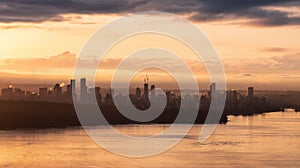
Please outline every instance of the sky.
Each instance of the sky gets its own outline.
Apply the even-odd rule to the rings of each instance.
[[[120,17],[134,12],[153,11],[160,11],[175,14],[190,21],[204,32],[216,49],[223,63],[229,89],[244,89],[250,85],[262,90],[300,90],[300,2],[296,0],[225,0],[191,0],[187,1],[177,0],[152,1],[148,0],[21,0],[1,0],[0,5],[0,85],[17,84],[37,84],[67,82],[72,77],[73,71],[79,52],[94,32],[103,26]],[[209,83],[207,73],[201,61],[196,59],[191,52],[181,44],[169,38],[146,34],[142,36],[129,38],[123,45],[115,46],[115,50],[108,54],[101,68],[101,73],[97,74],[102,83],[110,82],[110,77],[122,57],[137,47],[153,45],[167,48],[177,53],[189,64],[197,79],[200,87],[207,88]],[[150,81],[161,82],[168,86],[168,81],[174,82],[169,75],[161,71],[151,69],[141,73],[141,75],[135,80],[143,82],[144,74],[150,74]],[[172,66],[176,70],[175,62]]]

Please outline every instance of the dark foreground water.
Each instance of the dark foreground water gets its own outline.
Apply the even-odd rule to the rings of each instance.
[[[202,125],[196,125],[186,137],[177,145],[171,149],[161,154],[155,156],[144,158],[129,158],[113,154],[100,147],[89,138],[83,130],[78,128],[41,130],[0,131],[0,167],[81,167],[163,167],[268,167],[300,167],[300,113],[290,112],[278,112],[248,117],[238,117],[230,116],[229,121],[227,125],[219,125],[212,136],[208,140],[203,143],[198,142],[198,135]],[[131,125],[127,126],[119,126],[117,129],[125,133],[139,136],[157,133],[165,129],[169,125],[158,125],[142,126]]]

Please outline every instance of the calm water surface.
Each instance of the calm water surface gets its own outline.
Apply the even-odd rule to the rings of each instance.
[[[175,167],[279,167],[300,167],[300,113],[290,112],[278,112],[248,117],[238,117],[230,116],[228,124],[224,125],[219,125],[212,136],[202,144],[197,141],[199,133],[201,129],[201,125],[194,126],[190,133],[181,142],[171,149],[161,154],[155,156],[144,158],[129,158],[113,154],[100,147],[89,138],[84,131],[78,128],[38,130],[0,131],[0,167],[87,167]],[[141,126],[132,125],[128,126],[119,126],[118,129],[122,132],[138,136],[155,134],[167,128],[169,125],[159,125]]]

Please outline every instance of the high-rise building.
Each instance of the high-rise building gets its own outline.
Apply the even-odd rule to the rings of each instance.
[[[238,92],[235,90],[233,90],[232,93],[232,99],[233,101],[237,101],[238,99]]]
[[[250,99],[254,98],[254,87],[248,87],[248,96]]]
[[[114,97],[115,96],[114,92],[114,88],[113,90],[111,87],[110,92],[111,97]]]
[[[47,87],[41,87],[43,88],[39,88],[39,94],[42,98],[46,98],[48,95],[48,91]]]
[[[216,93],[216,83],[212,83],[210,86],[209,96],[212,98]]]
[[[148,82],[149,79],[147,75],[146,76],[144,80],[144,101],[147,102],[149,101],[149,90],[148,85],[149,87]]]
[[[80,97],[82,98],[86,98],[87,96],[87,91],[86,78],[81,78],[80,83]]]
[[[69,95],[73,94],[72,93],[71,85],[69,83],[67,86],[67,92],[65,92]]]
[[[92,95],[93,94],[94,96],[95,92],[95,88],[89,88],[88,91],[89,89],[89,94]]]
[[[152,92],[151,96],[156,96],[155,89],[155,85],[151,85],[151,94]]]
[[[136,89],[136,97],[139,99],[141,99],[141,90],[138,86]]]
[[[166,91],[166,96],[168,103],[170,101],[171,97],[171,92],[170,91]]]
[[[100,94],[101,88],[99,87],[95,87],[95,92],[96,96],[98,94]]]
[[[14,95],[13,89],[11,84],[8,88],[6,88],[2,89],[2,93],[1,94],[4,99],[12,99]]]
[[[101,89],[100,87],[95,87],[95,95],[98,102],[102,102]]]
[[[62,87],[61,89],[60,84],[55,84],[54,89],[54,95],[56,98],[60,98],[62,94]]]
[[[75,79],[71,79],[70,81],[71,89],[71,93],[70,91],[71,95],[73,91],[74,93],[75,89]]]
[[[148,83],[144,83],[144,100],[147,101],[149,100],[149,92]]]
[[[155,85],[151,85],[151,91],[155,89]]]

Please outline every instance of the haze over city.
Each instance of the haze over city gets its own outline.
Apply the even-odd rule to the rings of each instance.
[[[38,1],[25,2],[21,1],[0,1],[0,47],[0,72],[1,76],[0,83],[2,87],[12,84],[36,84],[40,85],[61,82],[67,82],[72,76],[77,57],[81,49],[92,34],[99,28],[125,14],[132,12],[155,10],[173,13],[189,20],[205,33],[216,49],[221,59],[225,69],[228,87],[230,89],[243,89],[250,85],[254,86],[259,90],[299,90],[300,45],[300,35],[299,30],[300,18],[299,1],[246,1],[240,4],[234,0],[230,0],[225,3],[216,0],[212,1],[196,1],[191,1],[103,1],[95,4],[89,1],[43,1],[43,5]],[[107,56],[100,66],[100,71],[97,75],[100,84],[108,86],[114,69],[121,59],[135,49],[146,46],[163,47],[175,52],[190,65],[198,81],[200,88],[206,89],[210,82],[203,63],[195,57],[193,53],[183,45],[173,39],[151,34],[131,37],[117,45]],[[172,80],[165,72],[149,70],[152,74],[152,80],[161,82],[163,87],[171,86]],[[152,56],[152,61],[158,60],[158,56]],[[141,81],[143,74],[135,81]],[[175,70],[176,62],[172,64]],[[217,4],[223,3],[222,8]]]

